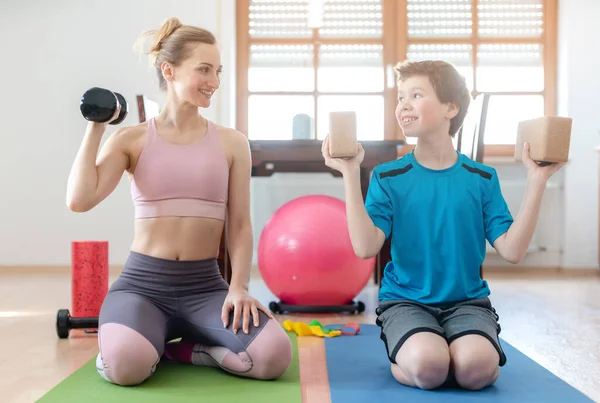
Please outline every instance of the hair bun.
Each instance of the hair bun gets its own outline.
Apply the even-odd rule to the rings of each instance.
[[[165,21],[159,29],[154,32],[152,46],[150,50],[151,53],[155,53],[159,51],[164,40],[168,38],[175,30],[182,26],[182,24],[179,19],[175,17],[171,17]]]

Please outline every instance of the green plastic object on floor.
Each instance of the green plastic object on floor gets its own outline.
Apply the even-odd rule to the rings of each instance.
[[[329,328],[325,328],[318,320],[311,320],[311,322],[309,322],[308,326],[317,326],[321,328],[323,332],[323,333],[327,334],[329,333],[334,329]]]
[[[43,403],[58,403],[77,402],[94,403],[121,402],[132,403],[141,402],[145,403],[188,402],[203,403],[207,402],[216,403],[248,402],[275,403],[285,402],[294,403],[302,403],[297,341],[297,334],[288,332],[292,345],[293,357],[290,367],[278,380],[266,381],[243,378],[227,373],[222,369],[194,366],[168,362],[161,362],[152,376],[140,385],[132,387],[117,386],[106,381],[97,372],[95,366],[95,357],[89,361],[37,401]]]

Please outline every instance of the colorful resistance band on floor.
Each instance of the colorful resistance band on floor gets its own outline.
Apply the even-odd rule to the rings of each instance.
[[[318,320],[313,320],[307,324],[303,322],[293,322],[288,319],[283,322],[283,327],[289,332],[294,332],[299,336],[314,336],[331,338],[332,337],[336,337],[342,335],[353,336],[359,333],[360,329],[359,325],[355,323],[348,323],[337,329],[325,328]],[[351,330],[344,330],[349,329]]]

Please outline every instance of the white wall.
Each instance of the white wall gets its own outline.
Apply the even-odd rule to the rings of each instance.
[[[85,214],[73,214],[65,206],[66,180],[86,124],[78,111],[80,95],[90,86],[101,86],[121,92],[132,105],[129,117],[123,124],[135,124],[138,120],[134,96],[142,93],[160,101],[154,71],[149,70],[146,58],[139,60],[131,48],[140,31],[157,27],[169,16],[177,16],[185,23],[196,24],[213,31],[219,39],[225,68],[221,88],[212,107],[204,112],[208,118],[225,125],[235,126],[235,0],[181,0],[171,3],[155,0],[136,2],[109,0],[101,2],[23,0],[12,4],[0,3],[0,37],[3,42],[3,61],[0,68],[4,80],[0,108],[2,127],[0,138],[0,188],[2,192],[0,215],[0,265],[68,265],[70,261],[70,241],[85,239],[101,239],[110,241],[110,264],[121,265],[126,258],[133,234],[132,227],[133,213],[128,180],[124,177],[116,191],[97,208]],[[598,138],[598,119],[591,101],[599,89],[590,58],[600,56],[588,50],[590,31],[584,34],[584,28],[600,33],[594,17],[600,16],[599,3],[593,0],[571,0],[561,2],[561,54],[560,63],[561,113],[575,117],[570,164],[564,171],[567,195],[563,197],[562,174],[556,177],[544,198],[536,243],[544,250],[530,253],[523,264],[576,267],[596,267],[597,243],[597,157],[593,150]],[[325,175],[280,174],[269,178],[254,178],[252,182],[252,210],[256,248],[263,227],[275,210],[287,201],[305,194],[322,193],[344,198],[341,180]],[[516,217],[523,190],[524,170],[520,164],[493,163],[502,179],[502,188]],[[493,264],[503,263],[493,253],[487,260]]]
[[[129,1],[24,0],[0,2],[0,31],[2,58],[0,73],[2,80],[0,147],[0,265],[68,265],[70,261],[70,241],[75,240],[99,239],[110,241],[110,264],[123,264],[132,240],[133,211],[128,180],[124,178],[114,193],[95,209],[85,214],[71,213],[65,205],[66,183],[70,168],[81,141],[86,124],[79,111],[80,96],[91,86],[100,86],[122,93],[130,105],[130,113],[123,125],[136,124],[139,120],[134,96],[141,93],[159,99],[154,71],[149,69],[147,57],[140,59],[131,48],[141,31],[159,27],[166,18],[177,15],[184,23],[199,25],[214,32],[222,43],[225,66],[223,90],[205,114],[210,119],[228,123],[230,112],[222,105],[230,106],[231,77],[236,72],[231,56],[235,37],[232,7],[228,12],[224,23],[222,8],[233,5],[233,1],[203,0],[178,0],[170,3],[159,0]],[[223,35],[216,30],[227,27]],[[115,130],[111,127],[105,138]]]
[[[563,267],[572,268],[589,268],[598,266],[598,164],[599,153],[593,149],[600,144],[600,112],[598,98],[600,91],[600,78],[598,74],[600,63],[600,46],[597,41],[600,36],[600,2],[596,0],[562,0],[560,4],[559,70],[560,78],[560,114],[572,117],[573,121],[570,154],[571,161],[565,172],[564,222],[565,228],[563,235],[564,252],[562,262]]]

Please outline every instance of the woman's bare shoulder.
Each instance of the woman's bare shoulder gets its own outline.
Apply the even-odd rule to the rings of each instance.
[[[249,144],[247,136],[241,132],[235,129],[215,124],[215,126],[220,137],[225,143],[229,148],[237,149],[242,148],[247,149]]]
[[[141,123],[136,125],[118,128],[107,140],[103,148],[103,153],[121,153],[127,156],[129,163],[128,171],[132,172],[137,164],[140,155],[145,143],[147,130],[147,123]]]
[[[147,122],[143,122],[136,125],[124,127],[117,129],[111,136],[116,141],[123,145],[129,145],[134,144],[143,139],[147,131]]]

